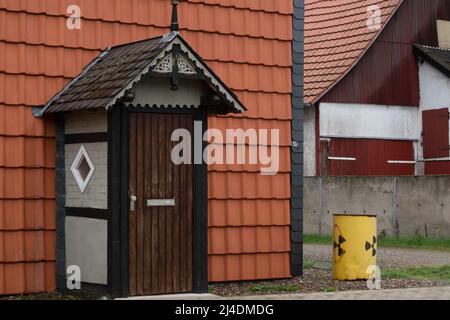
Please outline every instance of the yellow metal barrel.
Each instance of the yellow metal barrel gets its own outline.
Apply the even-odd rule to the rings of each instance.
[[[354,280],[367,279],[371,276],[372,272],[368,267],[376,265],[377,247],[377,220],[376,216],[370,215],[346,215],[334,214],[334,221],[333,244],[333,277],[337,280]]]

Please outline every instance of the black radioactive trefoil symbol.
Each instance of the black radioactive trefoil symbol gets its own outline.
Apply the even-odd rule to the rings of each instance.
[[[372,249],[372,256],[375,256],[377,252],[375,248],[375,246],[377,242],[377,238],[374,236],[373,235],[373,239],[372,243],[371,243],[367,241],[366,240],[365,247],[366,251],[370,251],[368,250]]]
[[[339,257],[343,256],[346,252],[342,247],[342,245],[345,241],[346,243],[346,239],[340,235],[339,234],[338,242],[334,241],[333,248],[334,249],[338,248],[338,255]]]

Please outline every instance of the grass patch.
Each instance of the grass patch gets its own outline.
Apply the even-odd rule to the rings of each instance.
[[[330,236],[325,235],[309,234],[305,234],[303,238],[305,244],[332,244],[332,237]]]
[[[262,293],[289,292],[289,293],[298,292],[301,288],[297,285],[260,285],[256,284],[250,286],[246,289],[248,292],[257,293]]]
[[[435,267],[425,267],[403,268],[394,268],[390,269],[382,270],[382,277],[387,278],[415,279],[426,280],[440,280],[446,281],[450,283],[450,266],[439,266]]]
[[[314,267],[314,261],[308,260],[304,260],[303,265],[304,268],[306,269],[310,269]]]
[[[323,290],[325,292],[336,292],[336,289],[333,287],[328,287]]]
[[[390,237],[384,236],[386,237],[379,237],[379,245],[386,247],[396,247],[413,248],[434,249],[445,250],[450,251],[450,239],[428,237],[414,236],[395,238],[397,237]]]
[[[390,236],[379,236],[378,243],[379,247],[390,247],[409,248],[426,249],[441,250],[450,251],[450,239],[433,237],[411,236],[398,238]],[[322,236],[316,235],[304,235],[304,243],[309,244],[323,244],[332,245],[332,237],[326,235]]]

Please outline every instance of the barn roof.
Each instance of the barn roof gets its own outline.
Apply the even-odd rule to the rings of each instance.
[[[446,75],[446,76],[450,78],[450,49],[446,48],[441,48],[426,46],[415,44],[414,47],[414,51],[416,55],[422,58]]]
[[[200,57],[177,32],[172,32],[166,35],[110,48],[105,50],[82,70],[80,74],[72,80],[43,107],[34,109],[35,116],[42,116],[47,113],[64,112],[83,110],[108,109],[116,104],[120,99],[125,98],[134,85],[155,68],[172,50],[174,44],[179,45],[183,54],[201,73],[202,77],[208,85],[222,100],[227,112],[242,112],[246,110],[238,98],[203,61]]]
[[[337,84],[360,60],[380,34],[404,0],[335,0],[331,1],[313,0],[306,0],[305,7],[305,103],[315,103]],[[377,5],[381,11],[381,21],[379,29],[368,28],[369,13],[368,8],[372,5]]]

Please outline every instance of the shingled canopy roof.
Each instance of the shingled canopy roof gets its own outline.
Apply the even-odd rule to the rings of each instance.
[[[343,78],[360,60],[369,49],[400,6],[404,0],[335,0],[331,1],[315,0],[306,0],[305,5],[305,102],[313,104],[317,102]],[[368,8],[372,5],[377,5],[381,11],[381,22],[379,30],[368,28],[367,23],[369,17]]]
[[[414,47],[414,51],[417,56],[422,58],[433,66],[440,71],[450,78],[450,49],[426,46],[415,44]]]
[[[245,112],[245,108],[238,98],[203,61],[200,57],[177,32],[172,32],[167,35],[110,48],[104,51],[88,65],[84,69],[78,76],[71,81],[43,107],[34,109],[34,115],[38,117],[48,113],[63,112],[82,110],[109,109],[126,96],[136,83],[155,68],[172,49],[174,45],[180,46],[181,52],[199,72],[206,85],[221,98],[224,113],[232,112],[236,113]]]

